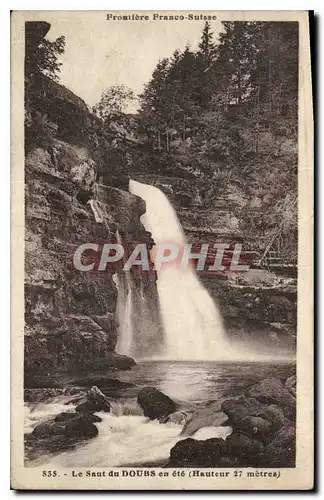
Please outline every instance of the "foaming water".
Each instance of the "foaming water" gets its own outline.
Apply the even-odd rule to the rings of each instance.
[[[161,424],[155,421],[149,421],[143,416],[134,415],[118,416],[111,414],[97,413],[103,420],[97,425],[99,432],[98,436],[87,443],[75,449],[63,452],[55,456],[42,457],[41,461],[42,465],[73,467],[122,466],[138,465],[142,463],[151,464],[167,460],[170,454],[170,450],[181,438],[180,434],[182,427],[173,423]],[[197,439],[208,439],[214,437],[224,438],[232,432],[230,427],[208,427],[199,429],[193,437]],[[41,465],[34,461],[31,465]]]
[[[291,363],[248,363],[190,362],[152,361],[137,364],[131,371],[114,371],[114,379],[135,384],[116,399],[111,399],[111,413],[99,413],[103,421],[95,424],[98,428],[98,436],[88,441],[79,444],[74,449],[53,451],[53,447],[46,448],[46,444],[40,449],[33,449],[26,459],[26,466],[52,465],[70,467],[153,465],[166,463],[172,447],[185,436],[181,435],[182,426],[174,423],[161,424],[156,421],[147,421],[137,403],[137,396],[141,387],[154,386],[170,397],[184,409],[203,409],[214,408],[216,418],[222,399],[235,397],[245,393],[246,388],[262,379],[274,376],[285,379],[295,373],[295,365]],[[25,432],[30,433],[36,425],[52,418],[61,412],[74,411],[74,405],[65,405],[70,396],[59,396],[47,403],[26,404],[25,413]],[[203,427],[190,437],[197,439],[208,439],[214,437],[225,438],[232,430],[227,427],[218,427],[219,422],[217,418],[213,422],[214,426]],[[208,425],[206,421],[202,421],[201,425]],[[32,447],[32,440],[27,444]]]
[[[73,411],[74,407],[73,404],[66,405],[66,402],[71,399],[71,396],[67,397],[59,396],[55,398],[50,402],[44,403],[40,403],[25,405],[24,432],[29,434],[33,430],[36,425],[49,419],[62,412],[66,412]]]

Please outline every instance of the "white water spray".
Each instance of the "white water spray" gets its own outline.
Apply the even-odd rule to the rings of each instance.
[[[201,283],[192,268],[181,270],[178,263],[174,262],[162,267],[158,274],[157,285],[165,333],[165,357],[169,359],[191,360],[196,359],[206,360],[211,359],[229,359],[229,345],[224,330],[220,313],[213,300]],[[156,244],[171,243],[183,247],[186,243],[185,235],[179,222],[175,211],[166,196],[158,188],[130,180],[130,192],[142,198],[146,203],[146,211],[141,220],[147,230],[151,232]]]

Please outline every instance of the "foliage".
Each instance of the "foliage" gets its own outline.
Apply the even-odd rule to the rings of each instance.
[[[159,61],[140,98],[139,131],[152,148],[168,154],[175,158],[180,156],[184,169],[188,166],[216,192],[222,191],[224,195],[238,188],[247,205],[238,215],[242,218],[242,228],[254,244],[262,247],[290,210],[285,231],[291,241],[288,246],[296,248],[297,221],[296,206],[290,205],[287,213],[285,201],[294,196],[297,188],[296,152],[298,118],[298,22],[224,22],[218,40],[214,40],[209,23],[205,24],[197,50],[193,51],[188,46],[182,51],[176,50],[171,57]],[[251,205],[256,198],[261,206],[260,210],[251,210]]]
[[[63,54],[65,49],[65,36],[61,36],[52,42],[44,38],[40,41],[36,47],[34,44],[30,43],[26,39],[25,56],[25,74],[27,78],[35,75],[40,72],[56,81],[58,80],[58,74],[62,65],[62,64],[59,60],[59,56]]]
[[[97,116],[103,120],[109,120],[113,117],[122,115],[126,110],[129,103],[135,100],[135,95],[133,91],[129,88],[124,85],[114,85],[109,88],[103,92],[100,100],[98,104],[93,107],[93,111]]]

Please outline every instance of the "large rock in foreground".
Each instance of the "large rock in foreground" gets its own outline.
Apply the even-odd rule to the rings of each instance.
[[[225,440],[218,438],[214,438],[203,441],[199,441],[191,438],[187,438],[178,442],[171,450],[168,466],[173,467],[203,467],[226,466],[223,457],[227,455],[227,446]]]
[[[243,396],[223,401],[220,409],[227,415],[228,419],[220,425],[230,425],[234,431],[225,440],[217,438],[200,441],[191,438],[180,441],[171,449],[169,461],[167,465],[171,467],[294,467],[295,461],[295,429],[293,421],[295,417],[295,399],[287,387],[293,392],[295,381],[292,377],[286,381],[286,386],[280,379],[274,378],[266,379],[250,387]],[[213,419],[219,417],[219,407],[215,404],[209,408],[207,425],[212,425]],[[184,427],[185,430],[191,422],[189,417]],[[195,425],[192,430],[196,430]]]
[[[137,402],[141,407],[145,416],[153,420],[158,419],[163,419],[169,415],[177,411],[177,405],[167,396],[158,390],[152,387],[145,387],[138,393]]]
[[[42,423],[36,426],[31,434],[32,437],[38,439],[48,439],[55,436],[63,436],[66,438],[75,440],[92,438],[98,435],[98,430],[93,421],[96,420],[91,414],[71,413],[70,414],[66,413],[56,417],[54,420]]]
[[[75,408],[76,412],[99,412],[101,411],[106,412],[110,412],[110,402],[108,398],[94,385],[87,393],[86,398],[81,401]]]
[[[295,420],[296,403],[295,399],[285,386],[281,380],[276,378],[268,378],[258,383],[247,389],[246,394],[249,398],[254,398],[262,403],[267,404],[275,404],[279,406],[283,411],[285,416],[290,420]]]
[[[78,405],[71,411],[63,412],[35,426],[32,432],[25,435],[25,444],[26,456],[30,459],[37,459],[40,453],[55,453],[73,448],[79,442],[96,437],[98,434],[98,429],[95,423],[100,423],[103,419],[93,412],[105,411],[110,412],[110,403],[108,398],[94,385],[85,396],[77,398]]]

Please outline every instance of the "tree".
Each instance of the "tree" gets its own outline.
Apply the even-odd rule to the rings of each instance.
[[[65,49],[65,37],[61,36],[52,42],[44,38],[35,45],[32,40],[26,38],[25,53],[25,75],[27,79],[39,73],[41,73],[56,81],[58,80],[58,73],[60,72],[62,64],[59,60],[59,56],[63,54]]]
[[[203,60],[206,64],[210,63],[215,53],[215,45],[212,40],[213,40],[213,34],[210,30],[210,23],[206,22],[204,27],[199,45],[198,44],[199,49],[198,54],[201,54]]]
[[[135,100],[135,94],[131,89],[124,85],[114,85],[109,88],[103,92],[100,100],[98,104],[93,107],[93,112],[99,117],[105,121],[110,119],[114,116],[120,116],[124,114],[127,109],[128,105]]]

